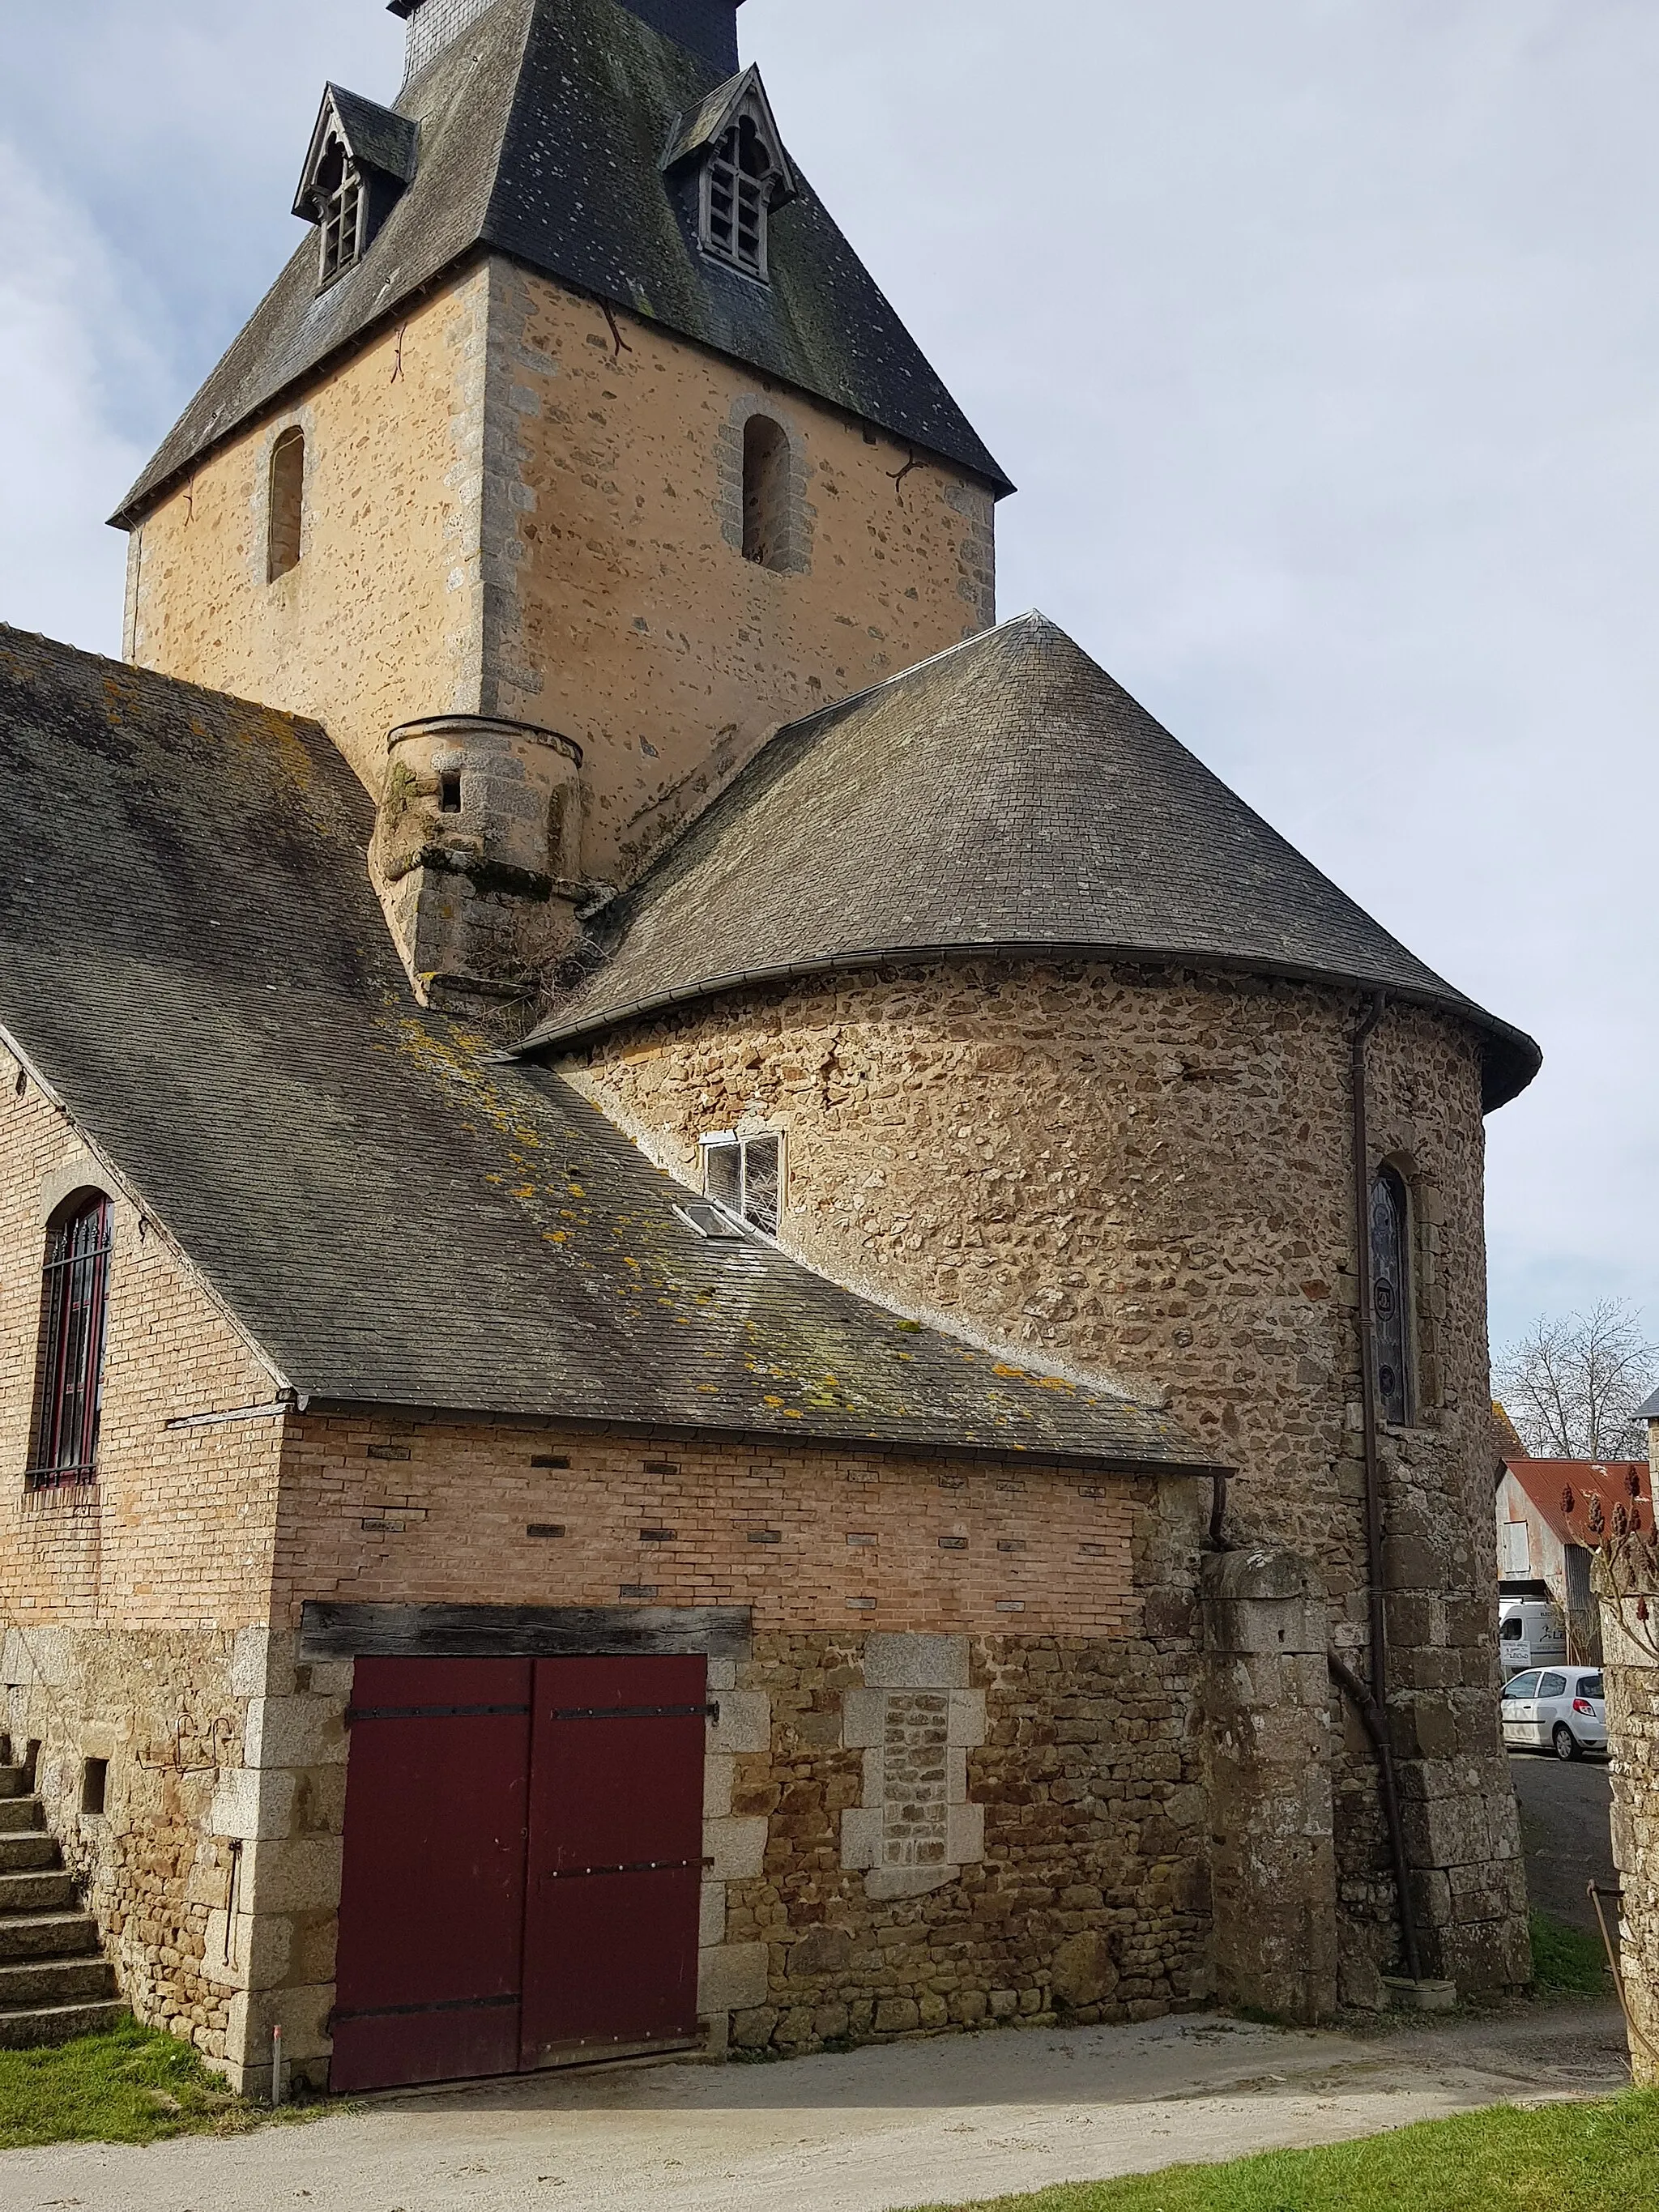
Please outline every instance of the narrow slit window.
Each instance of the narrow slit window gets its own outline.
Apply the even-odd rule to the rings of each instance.
[[[1410,1413],[1411,1297],[1408,1200],[1403,1180],[1394,1169],[1385,1166],[1377,1173],[1371,1188],[1370,1231],[1376,1394],[1379,1410],[1385,1422],[1405,1426]]]
[[[777,1236],[781,1222],[782,1194],[781,1139],[776,1133],[739,1138],[706,1139],[702,1146],[706,1195],[731,1214],[771,1237]]]
[[[743,552],[748,561],[775,571],[788,567],[790,532],[790,458],[787,435],[778,422],[761,414],[750,416],[744,427],[743,489]]]
[[[441,775],[439,781],[439,811],[448,814],[457,814],[462,811],[462,781],[459,773]]]
[[[107,1759],[89,1758],[83,1762],[81,1813],[87,1817],[103,1817],[106,1809],[108,1763]]]
[[[50,1231],[43,1279],[40,1392],[29,1484],[36,1489],[91,1481],[95,1477],[106,1328],[110,1260],[112,1243],[112,1206],[102,1194],[84,1199],[57,1220]]]
[[[294,570],[301,562],[303,540],[306,447],[303,432],[296,427],[285,430],[277,439],[272,451],[270,477],[269,545],[268,579],[273,582]]]

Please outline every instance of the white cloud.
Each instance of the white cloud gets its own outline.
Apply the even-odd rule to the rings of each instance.
[[[1646,858],[1657,788],[1659,327],[1650,242],[1659,157],[1647,110],[1659,66],[1659,11],[1643,0],[749,0],[744,48],[763,62],[793,149],[1023,490],[1002,512],[1006,609],[1040,603],[1294,840],[1450,979],[1540,1036],[1549,1063],[1536,1088],[1490,1126],[1494,1316],[1507,1334],[1538,1309],[1613,1292],[1659,1310]],[[118,636],[119,547],[100,521],[292,246],[291,186],[324,76],[383,94],[397,76],[397,28],[375,0],[82,0],[9,23],[0,119],[0,611],[86,642]]]

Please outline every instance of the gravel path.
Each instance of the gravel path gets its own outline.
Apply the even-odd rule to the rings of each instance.
[[[1200,2016],[1135,2027],[1023,2031],[951,2038],[763,2066],[623,2068],[369,2100],[313,2123],[222,2140],[196,2138],[143,2150],[88,2145],[0,2154],[0,2205],[14,2212],[880,2212],[1278,2148],[1330,2142],[1492,2103],[1605,2094],[1627,2082],[1622,2029],[1612,2008],[1582,2007],[1425,2025],[1362,2039],[1327,2032],[1285,2032]]]

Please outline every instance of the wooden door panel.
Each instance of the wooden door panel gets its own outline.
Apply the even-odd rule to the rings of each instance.
[[[339,2091],[512,2072],[519,2063],[532,1662],[360,1659],[354,1670],[331,2085]]]
[[[698,1905],[701,1878],[707,1662],[695,1658],[544,1661],[536,1666],[525,1959],[522,2063],[526,2068],[605,2048],[690,2039],[696,2032]]]

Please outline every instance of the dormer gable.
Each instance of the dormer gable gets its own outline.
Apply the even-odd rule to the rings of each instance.
[[[677,118],[662,163],[665,174],[672,179],[696,179],[696,211],[699,246],[708,256],[763,283],[769,277],[769,220],[773,211],[799,196],[799,188],[757,69],[752,65],[717,88],[690,115]]]
[[[320,242],[319,289],[325,289],[363,258],[389,212],[416,174],[418,128],[413,120],[331,83],[326,85],[294,207],[295,216],[319,228]]]

